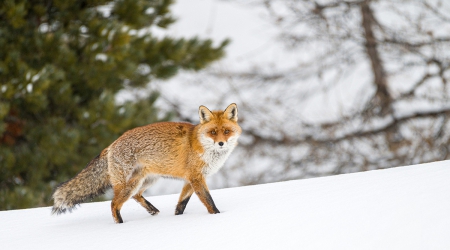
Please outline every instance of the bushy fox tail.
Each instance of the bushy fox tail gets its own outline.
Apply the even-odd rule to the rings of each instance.
[[[90,199],[104,193],[111,186],[108,173],[108,167],[107,156],[108,148],[106,148],[101,154],[96,157],[79,173],[73,178],[59,185],[54,192],[52,196],[54,200],[54,204],[52,210],[52,214],[59,214],[64,213],[67,211],[71,212],[76,206],[87,199]]]

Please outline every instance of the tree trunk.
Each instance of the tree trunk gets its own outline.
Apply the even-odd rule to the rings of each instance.
[[[383,63],[380,57],[379,53],[377,49],[377,41],[373,32],[373,28],[377,23],[372,10],[369,4],[370,1],[365,1],[360,4],[362,19],[362,25],[364,30],[365,44],[366,52],[371,62],[372,71],[374,76],[374,82],[376,86],[376,91],[372,104],[380,108],[376,113],[382,116],[384,116],[391,113],[391,107],[392,99],[389,93],[387,85],[387,81]]]

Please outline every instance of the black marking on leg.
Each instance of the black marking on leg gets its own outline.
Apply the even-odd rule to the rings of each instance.
[[[189,201],[191,196],[190,196],[186,198],[185,199],[178,203],[176,208],[175,215],[179,215],[183,214],[186,207]]]
[[[213,211],[213,214],[220,213],[220,212],[215,205],[215,204],[209,192],[205,189],[204,190],[206,199],[208,203],[212,207]]]
[[[119,210],[117,208],[115,211],[116,217],[118,221],[115,223],[123,223],[123,219],[122,218]]]
[[[147,207],[147,211],[152,215],[155,215],[159,213],[160,211],[150,203],[150,202],[143,198],[145,202]]]

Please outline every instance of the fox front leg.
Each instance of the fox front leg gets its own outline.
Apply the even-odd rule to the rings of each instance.
[[[180,194],[179,200],[177,206],[176,205],[175,215],[179,215],[183,214],[187,204],[189,201],[194,191],[190,183],[188,182],[186,182]]]
[[[210,194],[204,178],[203,175],[199,175],[201,176],[196,176],[196,178],[191,178],[190,180],[190,184],[202,203],[204,204],[210,214],[215,214],[220,212],[215,205],[213,200]]]

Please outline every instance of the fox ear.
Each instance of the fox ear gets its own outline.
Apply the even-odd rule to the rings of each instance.
[[[206,107],[202,105],[202,106],[199,107],[199,113],[200,123],[202,124],[210,121],[213,115],[211,111]]]
[[[228,119],[232,121],[237,122],[238,118],[238,112],[237,105],[234,103],[232,103],[225,109],[224,114]]]

